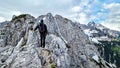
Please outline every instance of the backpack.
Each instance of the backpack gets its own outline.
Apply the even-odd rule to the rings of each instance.
[[[40,32],[45,32],[45,24],[40,24],[39,28]]]

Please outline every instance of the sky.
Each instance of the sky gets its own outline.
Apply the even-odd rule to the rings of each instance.
[[[73,21],[80,22],[82,24],[86,24],[91,21],[93,21],[97,23],[99,23],[109,28],[115,30],[119,30],[120,32],[120,0],[0,0],[0,22],[7,20],[11,20],[12,16],[15,15],[26,14],[30,14],[36,17],[40,16],[41,15],[49,13],[49,12],[53,14],[54,15],[58,14],[63,16],[64,17],[65,17],[72,20]]]

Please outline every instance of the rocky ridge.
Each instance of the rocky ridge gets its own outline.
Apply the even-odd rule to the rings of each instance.
[[[79,25],[89,37],[94,38],[100,41],[102,40],[103,42],[103,40],[106,41],[106,40],[110,41],[115,40],[119,37],[120,37],[120,32],[118,31],[112,30],[98,23],[93,22],[89,22],[87,25],[81,24],[79,24]]]
[[[0,68],[113,68],[114,66],[108,63],[104,60],[101,57],[95,46],[89,39],[87,35],[85,35],[85,34],[81,28],[82,27],[77,26],[76,23],[72,22],[72,21],[59,15],[54,16],[53,17],[51,13],[47,13],[49,14],[39,16],[39,17],[35,19],[34,17],[28,14],[24,14],[19,16],[14,16],[12,20],[5,26],[7,34],[7,38],[3,39],[0,39],[6,42],[6,45],[1,46],[0,49]],[[44,21],[48,28],[48,33],[49,33],[46,38],[46,44],[45,48],[42,48],[38,45],[40,44],[39,39],[40,39],[38,30],[36,31],[29,30],[29,28],[33,27],[33,28],[40,22],[37,22],[43,18],[45,18]],[[34,21],[36,23],[29,23],[30,21]]]

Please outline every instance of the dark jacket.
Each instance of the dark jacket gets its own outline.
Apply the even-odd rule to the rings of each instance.
[[[39,33],[47,34],[48,32],[46,24],[45,24],[42,22],[38,25],[37,26],[34,30],[38,29],[39,31]],[[41,27],[44,27],[44,32],[41,32]]]

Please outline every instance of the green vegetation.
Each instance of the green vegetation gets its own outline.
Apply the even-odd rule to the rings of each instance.
[[[118,54],[119,57],[120,55],[120,46],[115,46],[117,47],[112,48],[112,52],[113,51],[117,54]]]
[[[53,62],[51,58],[50,59],[49,63],[52,64]]]
[[[26,42],[23,42],[21,46],[25,46],[26,44]]]
[[[51,66],[51,68],[56,68],[56,67],[55,63],[52,63]]]
[[[52,68],[56,68],[56,65],[51,58],[49,59],[50,67]]]
[[[120,42],[120,35],[119,35],[117,40]]]
[[[120,43],[120,38],[118,40]]]
[[[105,45],[104,46],[104,57],[103,57],[107,62],[111,63],[115,63],[116,64],[117,68],[120,68],[120,41],[116,40],[118,41],[99,41],[102,43],[101,46]],[[117,62],[115,62],[115,61],[116,61]]]

